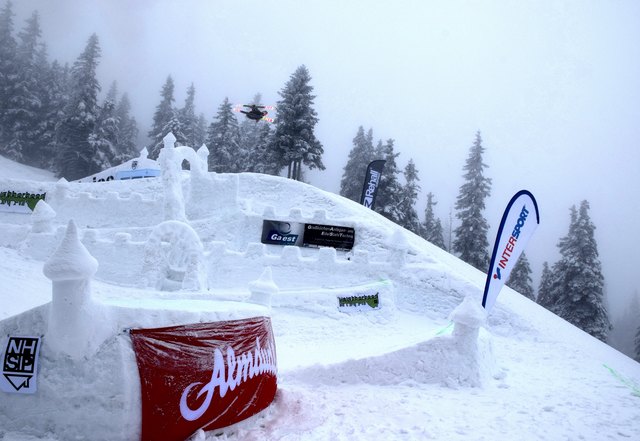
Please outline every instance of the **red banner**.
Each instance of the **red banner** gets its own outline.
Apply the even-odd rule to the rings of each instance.
[[[270,320],[267,316],[248,319],[150,329],[132,329],[130,334],[135,352],[141,380],[142,406],[142,440],[183,441],[199,429],[210,430],[225,427],[245,419],[265,409],[273,401],[277,387],[277,365],[274,338]]]

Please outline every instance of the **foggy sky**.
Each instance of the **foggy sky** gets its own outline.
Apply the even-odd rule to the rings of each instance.
[[[568,232],[570,206],[589,200],[611,309],[614,318],[640,286],[636,253],[640,245],[635,222],[640,210],[640,148],[640,1],[377,1],[329,1],[63,0],[14,0],[15,29],[20,31],[31,12],[38,9],[51,60],[73,63],[94,31],[98,35],[102,52],[98,73],[104,93],[115,79],[121,92],[128,92],[141,133],[147,134],[166,77],[171,74],[176,84],[176,105],[182,107],[190,83],[196,84],[196,110],[210,121],[226,96],[234,103],[248,102],[259,91],[265,104],[275,104],[286,81],[299,65],[305,64],[311,73],[319,119],[315,134],[324,146],[326,171],[306,173],[312,184],[337,193],[344,165],[358,127],[373,128],[374,140],[394,138],[400,168],[413,157],[421,179],[422,194],[417,208],[422,218],[427,192],[432,191],[439,203],[435,210],[445,226],[462,182],[463,166],[476,132],[480,129],[485,149],[486,176],[494,180],[485,215],[491,226],[489,241],[492,246],[503,208],[516,191],[527,188],[537,197],[542,222],[527,248],[536,288],[543,261],[558,261],[557,241]]]

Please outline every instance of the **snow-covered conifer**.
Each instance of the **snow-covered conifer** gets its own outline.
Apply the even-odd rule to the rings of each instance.
[[[553,284],[553,275],[547,261],[543,262],[543,267],[540,282],[538,289],[538,293],[536,299],[537,303],[541,305],[550,310],[552,310],[552,306],[554,301],[554,298],[552,290]]]
[[[324,152],[321,142],[315,137],[314,128],[318,121],[317,114],[313,106],[314,95],[312,95],[313,88],[309,83],[311,78],[306,67],[302,65],[292,74],[289,80],[279,93],[282,98],[277,104],[277,111],[276,126],[272,144],[272,148],[281,168],[288,167],[288,177],[297,180],[301,180],[303,164],[311,169],[317,168],[321,170],[326,169],[321,159]]]
[[[439,218],[436,218],[434,211],[434,207],[437,203],[432,192],[427,193],[427,204],[425,210],[425,219],[422,225],[422,236],[428,241],[442,249],[446,249],[444,240],[442,224]]]
[[[597,245],[594,234],[595,226],[592,222],[588,213],[589,203],[585,200],[580,205],[579,211],[575,207],[571,207],[571,222],[568,235],[560,239],[558,246],[562,257],[553,267],[550,306],[551,311],[600,340],[606,341],[607,335],[611,327],[604,300],[604,279],[598,255]]]
[[[125,92],[120,99],[115,109],[115,114],[117,119],[118,129],[117,163],[122,163],[139,155],[137,144],[138,130],[136,119],[131,115],[131,104],[127,94]]]
[[[219,173],[234,173],[240,171],[244,166],[238,157],[239,149],[239,131],[238,122],[233,112],[233,106],[226,97],[223,102],[219,107],[217,113],[209,127],[207,135],[206,144],[209,150],[209,170]]]
[[[398,179],[400,172],[397,165],[396,160],[400,153],[395,153],[394,148],[395,141],[389,138],[386,143],[378,142],[375,153],[375,157],[384,159],[386,161],[378,189],[374,210],[383,216],[397,223],[398,222],[396,206],[400,198],[402,190],[402,186]]]
[[[395,216],[398,220],[398,224],[420,236],[422,227],[415,207],[418,195],[420,191],[418,172],[412,159],[410,159],[404,170],[405,184],[401,186],[398,200],[396,201],[395,212]]]
[[[523,252],[514,266],[506,285],[528,298],[535,301],[535,298],[533,286],[533,282],[531,277],[532,271],[528,260],[525,253]]]
[[[156,109],[153,119],[152,127],[147,134],[151,140],[150,144],[147,148],[149,152],[149,159],[157,159],[161,148],[163,147],[163,139],[168,133],[167,128],[171,126],[169,123],[175,116],[175,111],[173,106],[174,100],[174,82],[170,74],[164,84],[161,91],[161,100]]]
[[[634,359],[639,362],[640,362],[640,326],[639,324],[635,338],[635,355]]]
[[[612,320],[612,328],[608,335],[607,343],[621,352],[632,358],[636,357],[635,337],[640,323],[640,299],[636,290],[625,307],[622,313]]]
[[[4,155],[14,159],[20,156],[20,152],[8,152],[7,146],[11,132],[8,128],[9,123],[6,120],[9,103],[14,91],[14,87],[17,76],[16,58],[17,44],[13,34],[13,19],[14,15],[12,1],[7,1],[0,12],[0,152]]]
[[[491,187],[491,179],[484,176],[483,170],[488,167],[483,161],[483,154],[485,149],[482,145],[481,133],[477,131],[475,141],[471,148],[464,168],[466,172],[464,176],[465,182],[460,188],[455,207],[457,211],[456,216],[462,223],[455,229],[455,239],[453,245],[453,249],[462,260],[482,271],[486,270],[489,263],[488,243],[487,236],[489,225],[482,213],[485,208],[485,199],[490,195]]]
[[[360,202],[361,195],[367,167],[374,158],[373,134],[371,129],[365,134],[364,128],[360,126],[353,140],[353,146],[349,153],[347,164],[345,165],[340,186],[340,195],[357,202]]]
[[[192,83],[187,90],[187,95],[184,106],[178,112],[178,117],[180,121],[185,138],[185,144],[193,148],[198,148],[203,143],[205,139],[199,131],[198,122],[198,118],[195,111],[195,85]]]
[[[74,63],[71,72],[71,83],[69,100],[64,110],[64,116],[58,130],[58,146],[56,158],[56,167],[59,176],[72,181],[95,173],[101,170],[100,160],[94,144],[90,143],[90,138],[96,127],[99,109],[97,101],[99,92],[101,88],[96,75],[96,70],[101,52],[97,35],[93,34],[89,39],[83,52]]]

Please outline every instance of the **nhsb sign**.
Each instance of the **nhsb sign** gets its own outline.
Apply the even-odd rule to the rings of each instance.
[[[38,336],[9,336],[2,359],[2,375],[0,378],[0,390],[7,393],[32,394],[37,391],[37,380],[39,353],[41,345],[41,338]]]

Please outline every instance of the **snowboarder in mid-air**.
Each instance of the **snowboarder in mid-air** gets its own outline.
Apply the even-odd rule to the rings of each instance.
[[[256,123],[261,120],[265,120],[269,122],[273,122],[273,119],[267,117],[268,112],[262,109],[272,109],[272,106],[264,106],[253,104],[249,105],[243,105],[241,106],[250,109],[248,110],[242,110],[239,105],[235,110],[246,115],[250,119],[256,121]]]

